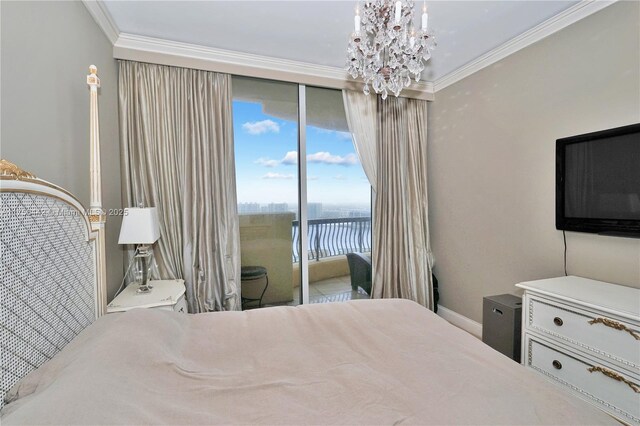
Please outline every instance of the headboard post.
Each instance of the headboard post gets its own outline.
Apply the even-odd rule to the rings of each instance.
[[[106,261],[105,232],[106,216],[102,207],[101,188],[101,171],[99,129],[98,98],[98,89],[100,86],[100,81],[97,75],[97,69],[95,65],[89,66],[89,74],[86,79],[90,90],[90,170],[90,194],[89,217],[92,230],[98,233],[95,250],[97,268],[96,273],[97,279],[96,312],[98,316],[104,315],[106,309],[107,300],[106,289]]]

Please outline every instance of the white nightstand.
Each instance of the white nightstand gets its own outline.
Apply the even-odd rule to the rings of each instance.
[[[188,313],[185,297],[185,289],[184,280],[158,280],[149,282],[153,287],[152,291],[148,293],[136,293],[138,286],[135,284],[131,284],[124,289],[112,302],[107,305],[107,313],[124,312],[136,308],[147,308],[168,310],[185,313]]]

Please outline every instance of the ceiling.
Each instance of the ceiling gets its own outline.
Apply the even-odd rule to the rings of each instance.
[[[103,4],[120,32],[266,56],[340,68],[344,66],[347,40],[352,28],[356,2],[351,1],[150,1],[107,1]],[[430,27],[436,32],[438,47],[426,67],[423,78],[429,81],[435,81],[574,5],[579,1],[428,1]]]

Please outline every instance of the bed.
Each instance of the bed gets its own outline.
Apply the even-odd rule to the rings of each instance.
[[[2,424],[517,424],[618,424],[613,418],[534,374],[419,305],[405,300],[371,300],[190,315],[158,310],[137,310],[104,316],[104,217],[100,211],[97,124],[97,102],[92,88],[91,135],[92,152],[91,209],[87,211],[68,191],[41,180],[6,161],[0,162],[1,238],[2,250],[0,298],[0,338],[2,370],[0,412]]]
[[[348,302],[191,315],[155,310],[138,310],[102,317],[73,340],[60,354],[21,381],[8,395],[9,403],[3,413],[2,424],[401,424],[615,424],[611,417],[570,395],[413,302],[402,300],[364,300]]]

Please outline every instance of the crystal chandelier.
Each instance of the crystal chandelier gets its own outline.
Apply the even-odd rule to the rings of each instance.
[[[369,86],[385,100],[390,91],[397,97],[403,88],[409,86],[412,80],[419,81],[425,62],[431,58],[431,52],[436,46],[434,35],[427,27],[428,15],[424,4],[420,28],[417,32],[413,27],[413,14],[414,2],[410,0],[372,0],[363,2],[361,15],[360,6],[356,9],[355,22],[355,30],[352,35],[347,50],[347,70],[353,78],[362,77],[364,81],[364,93],[369,94]]]

